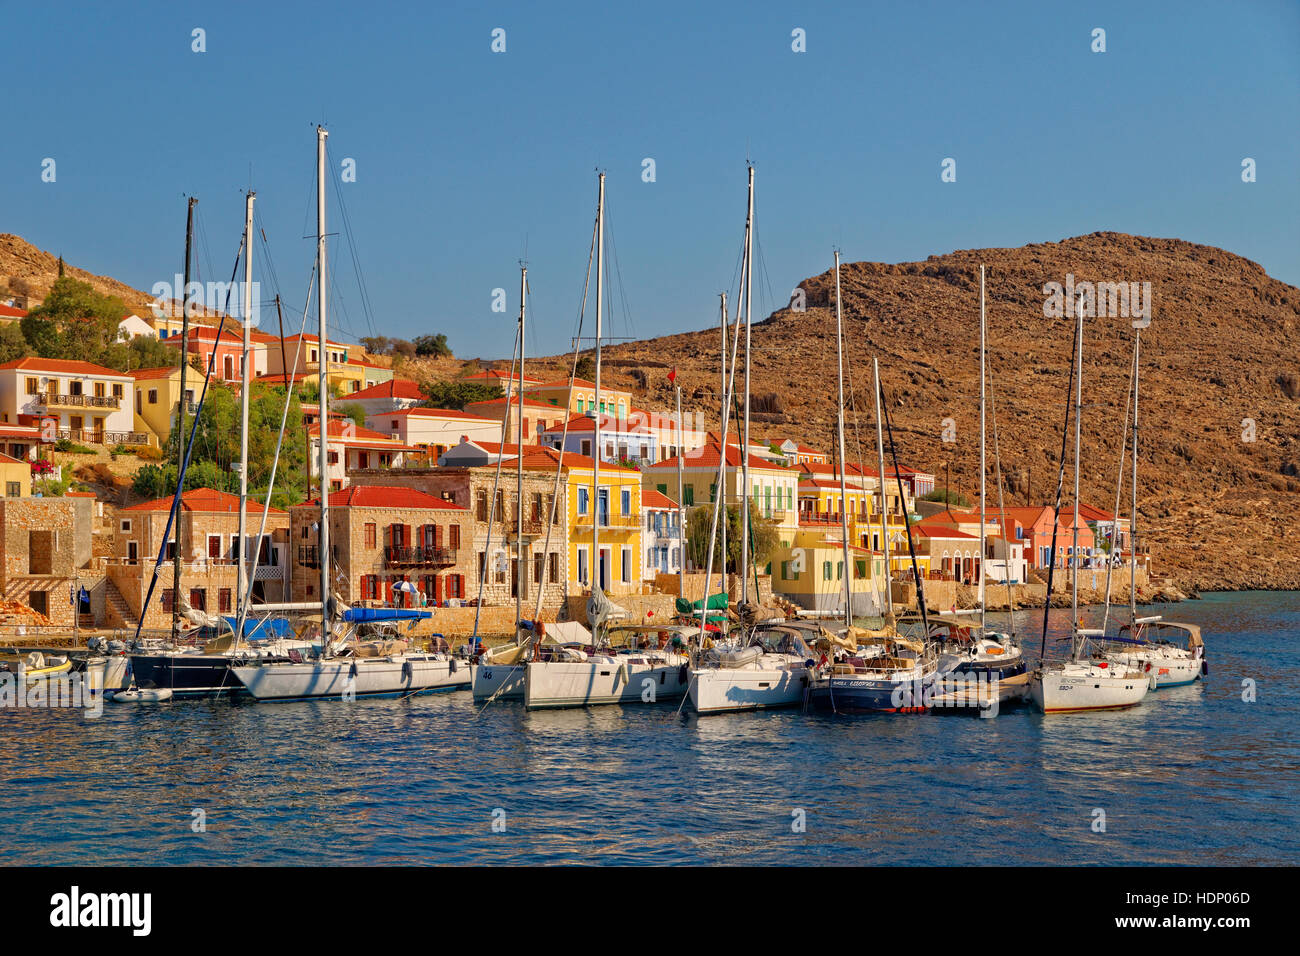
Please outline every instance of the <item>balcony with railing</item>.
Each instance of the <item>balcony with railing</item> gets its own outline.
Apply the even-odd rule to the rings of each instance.
[[[104,445],[143,445],[149,443],[149,436],[145,433],[129,431],[114,431],[80,428],[59,428],[58,437],[73,441]]]
[[[119,409],[121,404],[121,396],[99,396],[80,394],[68,394],[52,392],[47,392],[36,395],[34,400],[37,405],[47,408],[96,408]]]
[[[426,567],[455,565],[457,558],[457,550],[452,548],[424,546],[388,546],[384,548],[384,564],[389,567],[404,566],[417,566]]]
[[[601,514],[600,527],[618,531],[634,531],[640,529],[643,520],[637,515],[611,514]],[[593,514],[589,512],[584,514],[580,514],[576,517],[575,526],[591,528],[593,523]]]

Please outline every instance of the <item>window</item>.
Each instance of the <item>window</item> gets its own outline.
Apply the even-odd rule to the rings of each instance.
[[[559,578],[558,565],[558,552],[552,552],[548,554],[548,578],[550,583],[557,583]]]
[[[578,489],[577,504],[577,515],[584,515],[588,513],[589,509],[589,490],[583,486]]]
[[[158,403],[158,391],[155,387],[148,390],[148,404],[155,405]]]
[[[112,396],[119,399],[124,396],[124,386],[120,383],[116,383],[112,385]]]
[[[34,377],[26,377],[26,394],[31,395],[39,394],[38,379]]]
[[[230,588],[219,588],[219,613],[231,613],[231,598],[232,596]]]
[[[364,524],[364,548],[372,550],[377,547],[377,525],[371,521]]]
[[[172,612],[174,603],[174,590],[170,588],[165,588],[162,593],[162,602],[163,610],[168,613]]]
[[[135,410],[137,414],[142,413],[143,397],[143,393],[139,391],[135,391]]]
[[[694,486],[693,483],[685,486],[683,497],[683,504],[689,506],[694,505]]]
[[[832,580],[832,562],[828,561],[823,561],[823,578],[826,582]]]
[[[6,496],[13,498],[21,497],[22,489],[20,482],[6,482]]]
[[[630,583],[633,560],[632,558],[633,552],[631,548],[624,547],[622,550],[622,556],[621,579],[623,583]]]
[[[589,578],[588,569],[588,565],[589,553],[587,548],[579,547],[577,554],[577,565],[578,579],[580,583],[586,584]]]
[[[327,460],[330,465],[337,464],[339,460],[339,454],[335,451],[329,451],[327,454]]]
[[[533,555],[533,582],[536,584],[541,584],[545,557],[542,553],[539,552]]]
[[[666,483],[656,484],[656,490],[661,494],[666,495],[668,487]]]
[[[631,515],[631,493],[630,489],[623,489],[621,492],[621,501],[622,513],[625,515]]]
[[[460,528],[459,524],[452,524],[448,526],[448,547],[452,549],[458,549],[460,545]]]

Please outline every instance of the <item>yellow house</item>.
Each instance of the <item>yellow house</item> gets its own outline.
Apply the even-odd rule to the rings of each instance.
[[[833,531],[837,536],[842,534],[842,502],[847,501],[850,541],[856,546],[876,552],[883,551],[879,515],[880,502],[879,479],[874,473],[866,473],[851,465],[846,470],[843,493],[837,469],[814,464],[802,464],[803,477],[798,486],[799,509],[798,518],[800,529]],[[894,572],[912,570],[907,548],[908,515],[913,505],[905,496],[900,499],[895,482],[887,481],[885,491],[886,529],[889,536],[890,566]]]
[[[803,608],[826,614],[842,614],[844,609],[846,573],[842,529],[832,530],[799,530],[792,547],[779,550],[772,560],[772,590]],[[851,566],[849,570],[852,613],[856,616],[880,614],[883,607],[883,554],[852,545],[849,552]]]
[[[2,454],[0,454],[0,488],[3,492],[4,497],[31,497],[31,463]]]
[[[527,399],[562,408],[566,408],[570,414],[581,414],[588,411],[594,411],[596,406],[595,383],[575,378],[571,390],[568,379],[564,379],[525,386],[523,392]],[[600,412],[625,421],[632,408],[632,393],[601,386]]]
[[[600,462],[598,500],[593,508],[592,488],[595,463],[592,457],[540,448],[524,455],[523,467],[530,471],[553,471],[558,467],[563,469],[566,509],[568,578],[571,589],[589,587],[592,581],[593,522],[599,519],[599,581],[603,590],[610,595],[640,593],[643,571],[641,476],[637,470]],[[502,462],[502,473],[509,473],[514,459]]]
[[[180,369],[174,366],[133,370],[130,374],[135,379],[134,412],[134,429],[149,436],[149,444],[161,447],[166,443],[178,411],[180,388]],[[186,388],[188,405],[187,412],[195,411],[196,387],[201,388],[201,379],[195,384],[195,374],[191,372],[187,377]]]
[[[713,441],[681,456],[681,488],[678,482],[678,457],[668,458],[645,469],[642,475],[643,485],[681,503],[687,509],[712,503],[716,497],[719,463],[722,456],[720,443]],[[770,520],[775,524],[782,546],[790,546],[799,527],[799,514],[796,508],[796,498],[799,476],[797,470],[750,455],[751,514]],[[743,459],[738,445],[728,444],[724,472],[724,500],[729,506],[738,507],[743,493]]]
[[[319,377],[321,356],[318,336],[303,334],[284,337],[282,347],[277,339],[266,343],[266,373],[263,377],[267,384],[283,385],[286,380],[301,381],[303,377],[314,378]],[[374,379],[374,370],[359,362],[353,362],[351,357],[363,355],[361,347],[328,340],[325,347],[326,379],[330,388],[343,398],[366,387],[368,371]]]

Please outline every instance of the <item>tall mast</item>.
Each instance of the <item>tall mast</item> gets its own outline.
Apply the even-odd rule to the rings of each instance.
[[[593,459],[592,497],[593,539],[591,568],[592,594],[600,587],[599,523],[601,518],[599,492],[599,469],[601,457],[601,419],[602,413],[601,390],[601,344],[603,328],[603,289],[604,277],[603,254],[605,185],[605,172],[600,172],[599,177],[597,221],[597,272],[596,295],[595,405]],[[593,630],[593,644],[596,637]]]
[[[322,125],[317,127],[317,261],[317,291],[319,322],[318,335],[319,405],[319,461],[321,504],[319,541],[320,545],[320,556],[322,616],[322,655],[328,651],[330,630],[330,595],[331,565],[328,457],[329,394],[328,390],[326,232],[326,141],[328,133]]]
[[[850,560],[849,543],[847,488],[845,460],[844,425],[844,378],[842,332],[842,311],[840,289],[840,254],[836,249],[834,253],[835,267],[838,396],[837,432],[841,498],[841,519],[843,540],[842,545],[844,573],[845,624],[847,629],[852,626],[851,587],[852,566]]]
[[[1080,648],[1077,633],[1079,628],[1078,605],[1080,488],[1081,411],[1082,407],[1081,397],[1083,313],[1082,298],[1077,306],[1076,341],[1077,364],[1076,371],[1075,422],[1075,471],[1072,557],[1071,561],[1072,567],[1072,657],[1077,660]]]
[[[249,396],[250,386],[250,350],[252,295],[252,248],[255,192],[249,191],[246,196],[246,216],[244,240],[244,280],[242,306],[243,330],[241,364],[240,495],[238,526],[237,577],[237,605],[235,609],[237,621],[242,622],[244,618],[245,593],[247,588],[248,548],[247,529]],[[236,645],[241,635],[235,634]]]
[[[720,450],[721,462],[718,487],[716,493],[721,496],[722,506],[722,520],[720,525],[721,573],[722,588],[729,601],[727,535],[728,518],[727,505],[726,437],[725,429],[720,434],[721,445]],[[721,390],[722,402],[720,408],[724,423],[730,408],[730,397],[728,389],[728,330],[727,293],[723,291],[720,295],[721,311],[720,317],[721,333]]]
[[[179,352],[180,372],[177,429],[178,440],[177,456],[178,478],[183,473],[185,454],[186,373],[188,364],[189,291],[193,234],[193,210],[198,200],[190,196],[187,205],[187,216],[183,286],[180,294],[182,314],[181,346]],[[181,522],[176,520],[174,534],[172,621],[173,641],[179,638],[181,627],[180,599],[181,594],[182,531]],[[183,493],[183,483],[179,492]]]
[[[681,405],[681,386],[675,383],[675,389],[677,422],[676,429],[677,445],[678,497],[676,512],[678,528],[679,595],[685,599],[684,584],[684,509],[682,492],[684,479],[683,423]],[[707,584],[704,596],[707,596]]]
[[[986,571],[985,564],[987,555],[985,514],[986,482],[986,335],[985,304],[985,267],[981,263],[980,268],[980,479],[980,558],[978,566],[979,580],[980,627],[982,635],[986,626],[985,613],[985,587]]]
[[[1137,543],[1136,530],[1137,485],[1138,469],[1138,408],[1140,365],[1140,341],[1141,327],[1135,324],[1136,337],[1135,342],[1134,372],[1133,416],[1132,481],[1130,527],[1130,637],[1136,638],[1136,547]]]
[[[750,463],[750,384],[752,305],[752,257],[754,202],[754,169],[752,165],[748,168],[748,205],[745,242],[746,277],[745,300],[745,322],[744,425],[742,441],[742,463],[743,481],[741,527],[742,544],[741,553],[741,571],[742,577],[741,602],[748,602],[748,585],[750,526],[750,498],[751,494]]]
[[[523,550],[523,507],[524,507],[522,482],[523,436],[523,401],[526,299],[527,285],[526,281],[527,267],[521,263],[521,290],[519,324],[519,353],[518,386],[519,406],[516,432],[517,436],[517,482],[516,505],[517,518],[516,541],[516,573],[515,577],[516,603],[516,640],[518,640],[523,585],[526,578]]]
[[[891,575],[889,549],[889,536],[887,527],[883,443],[883,432],[881,398],[881,389],[878,358],[873,357],[873,368],[875,384],[877,440],[880,501],[879,519],[884,566],[885,586],[884,590],[885,604],[884,626],[888,629],[893,618],[891,584]]]

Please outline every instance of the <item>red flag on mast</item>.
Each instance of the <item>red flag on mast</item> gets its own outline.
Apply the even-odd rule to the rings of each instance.
[[[670,383],[674,383],[677,375],[677,371],[674,367],[670,372],[667,377]]]

